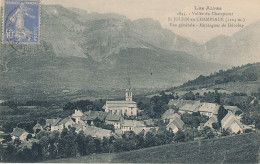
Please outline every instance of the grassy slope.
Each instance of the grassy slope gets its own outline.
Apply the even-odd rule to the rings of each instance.
[[[252,133],[250,134],[244,134],[236,136],[231,136],[208,140],[201,141],[197,141],[185,143],[172,144],[160,146],[133,151],[116,154],[100,154],[74,158],[53,160],[46,161],[44,162],[53,163],[57,162],[64,163],[68,162],[87,163],[107,163],[111,162],[118,163],[116,162],[123,163],[177,163],[257,163],[258,161],[260,142],[260,137],[259,133]]]
[[[196,83],[186,86],[181,86],[176,90],[191,90],[188,88],[195,88],[193,87],[200,88],[207,88],[209,89],[220,88],[233,92],[243,92],[249,94],[250,94],[257,91],[260,85],[260,63],[254,63],[256,64],[248,65],[238,68],[234,70],[229,71],[223,71],[230,76],[234,76],[239,75],[239,76],[243,75],[244,72],[252,73],[252,72],[256,73],[256,74],[258,78],[256,81],[242,81],[236,80],[238,81],[233,81],[225,83],[217,84],[214,82],[217,80],[222,80],[226,77],[220,74],[209,77],[211,76],[206,76],[206,79],[201,81],[200,84],[196,84]],[[195,82],[195,80],[192,80],[191,83]],[[173,89],[169,89],[170,92]]]

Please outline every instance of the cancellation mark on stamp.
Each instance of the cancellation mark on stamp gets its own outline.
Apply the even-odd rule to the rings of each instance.
[[[3,26],[3,43],[26,44],[30,44],[39,43],[39,34],[40,16],[39,12],[40,12],[39,0],[4,0],[4,5]]]

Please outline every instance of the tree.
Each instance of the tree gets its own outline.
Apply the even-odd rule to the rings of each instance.
[[[242,112],[242,111],[239,110],[235,112],[235,115],[239,115],[238,116],[243,113]]]
[[[63,129],[61,133],[61,138],[62,138],[67,135],[68,131],[68,129],[67,128],[63,128]]]
[[[48,149],[49,141],[47,136],[44,136],[40,138],[39,143],[41,145],[42,151],[42,159],[45,160],[48,158]]]
[[[27,141],[32,138],[32,134],[28,134],[26,138]]]
[[[63,137],[64,138],[60,138],[58,142],[57,149],[58,147],[58,154],[61,158],[66,157],[66,142],[67,142],[65,138]]]
[[[218,123],[212,123],[213,130],[214,129],[219,130],[220,128],[220,124]]]
[[[111,151],[111,146],[110,148],[111,144],[109,143],[109,139],[105,137],[103,137],[102,144],[102,152],[105,153],[110,153]]]
[[[43,126],[46,124],[46,120],[44,118],[40,118],[38,121],[39,124]]]
[[[138,134],[137,134],[135,138],[136,142],[136,148],[139,149],[144,148],[144,143],[145,139],[144,136],[144,132],[143,131],[141,132]]]
[[[77,154],[78,145],[76,141],[76,134],[70,131],[69,131],[67,135],[64,137],[66,141],[66,147],[65,145],[66,152],[67,153],[65,153],[67,157],[75,157]]]
[[[56,144],[52,143],[50,143],[50,145],[48,149],[49,154],[49,158],[51,159],[55,159],[57,156],[57,149]]]
[[[21,128],[29,132],[29,133],[33,133],[34,132],[33,129],[34,125],[35,127],[36,121],[30,121],[28,122],[21,122],[16,125],[18,126],[16,127]]]
[[[32,157],[30,157],[34,160],[32,161],[38,161],[42,160],[43,156],[42,152],[42,148],[40,144],[38,143],[33,143],[32,146]]]
[[[215,99],[215,103],[220,104],[220,95],[217,91],[216,89]]]
[[[215,136],[215,134],[213,133],[211,128],[209,127],[204,127],[202,131],[201,130],[201,135],[206,139],[214,138]]]
[[[191,91],[189,92],[184,95],[183,94],[183,99],[186,100],[195,100],[195,96],[193,92]]]
[[[184,142],[185,138],[185,136],[183,132],[184,131],[179,130],[175,135],[174,137],[174,141],[179,142]]]
[[[92,154],[96,152],[96,145],[93,139],[89,141],[87,145],[88,151],[91,155]]]
[[[241,121],[243,124],[248,125],[252,125],[254,121],[250,115],[251,114],[245,113],[242,115]]]
[[[149,131],[149,132],[146,133],[144,144],[143,144],[145,148],[149,147],[154,146],[154,134],[153,133]]]
[[[211,130],[206,134],[205,139],[210,139],[215,137],[215,135]]]
[[[15,157],[14,159],[15,155],[15,152],[16,154],[17,150],[14,145],[8,144],[8,145],[4,152],[3,156],[3,160],[7,162],[15,162]]]
[[[26,163],[31,162],[32,162],[32,157],[31,159],[32,153],[31,149],[30,149],[26,147],[23,149],[22,155],[23,153],[24,162],[28,162]]]
[[[95,153],[102,153],[102,143],[100,139],[99,138],[95,138],[94,140],[95,146],[96,148]]]
[[[8,142],[12,141],[11,135],[9,134],[5,136],[4,137],[4,141],[2,142]]]
[[[86,139],[83,131],[80,131],[78,135],[77,133],[76,143],[77,141],[78,147],[78,151],[80,154],[80,155],[84,156],[82,155],[86,155]]]
[[[135,142],[133,140],[117,139],[113,144],[114,147],[116,152],[120,152],[134,150],[135,148]]]
[[[11,133],[13,131],[13,127],[14,128],[18,125],[14,122],[12,122],[6,121],[8,122],[4,122],[2,126],[3,131],[6,133]]]
[[[222,134],[220,135],[225,136],[227,136],[231,134],[232,133],[230,129],[223,129]]]
[[[229,111],[225,109],[223,105],[221,105],[218,110],[218,114],[217,118],[219,123],[221,124],[221,120],[225,117],[228,112]]]

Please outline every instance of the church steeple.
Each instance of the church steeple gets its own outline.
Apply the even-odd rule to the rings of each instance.
[[[126,88],[126,101],[132,101],[132,95],[133,97],[132,92],[130,80],[130,77],[128,75],[128,84]]]

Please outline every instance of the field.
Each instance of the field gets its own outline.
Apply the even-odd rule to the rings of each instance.
[[[78,157],[65,159],[49,160],[43,162],[54,163],[108,163],[112,162],[117,163],[258,163],[260,142],[260,137],[259,133],[252,133],[248,134],[240,134],[242,135],[223,137],[214,139],[181,143],[172,144],[160,146],[133,151],[115,154],[96,154],[82,157]]]

